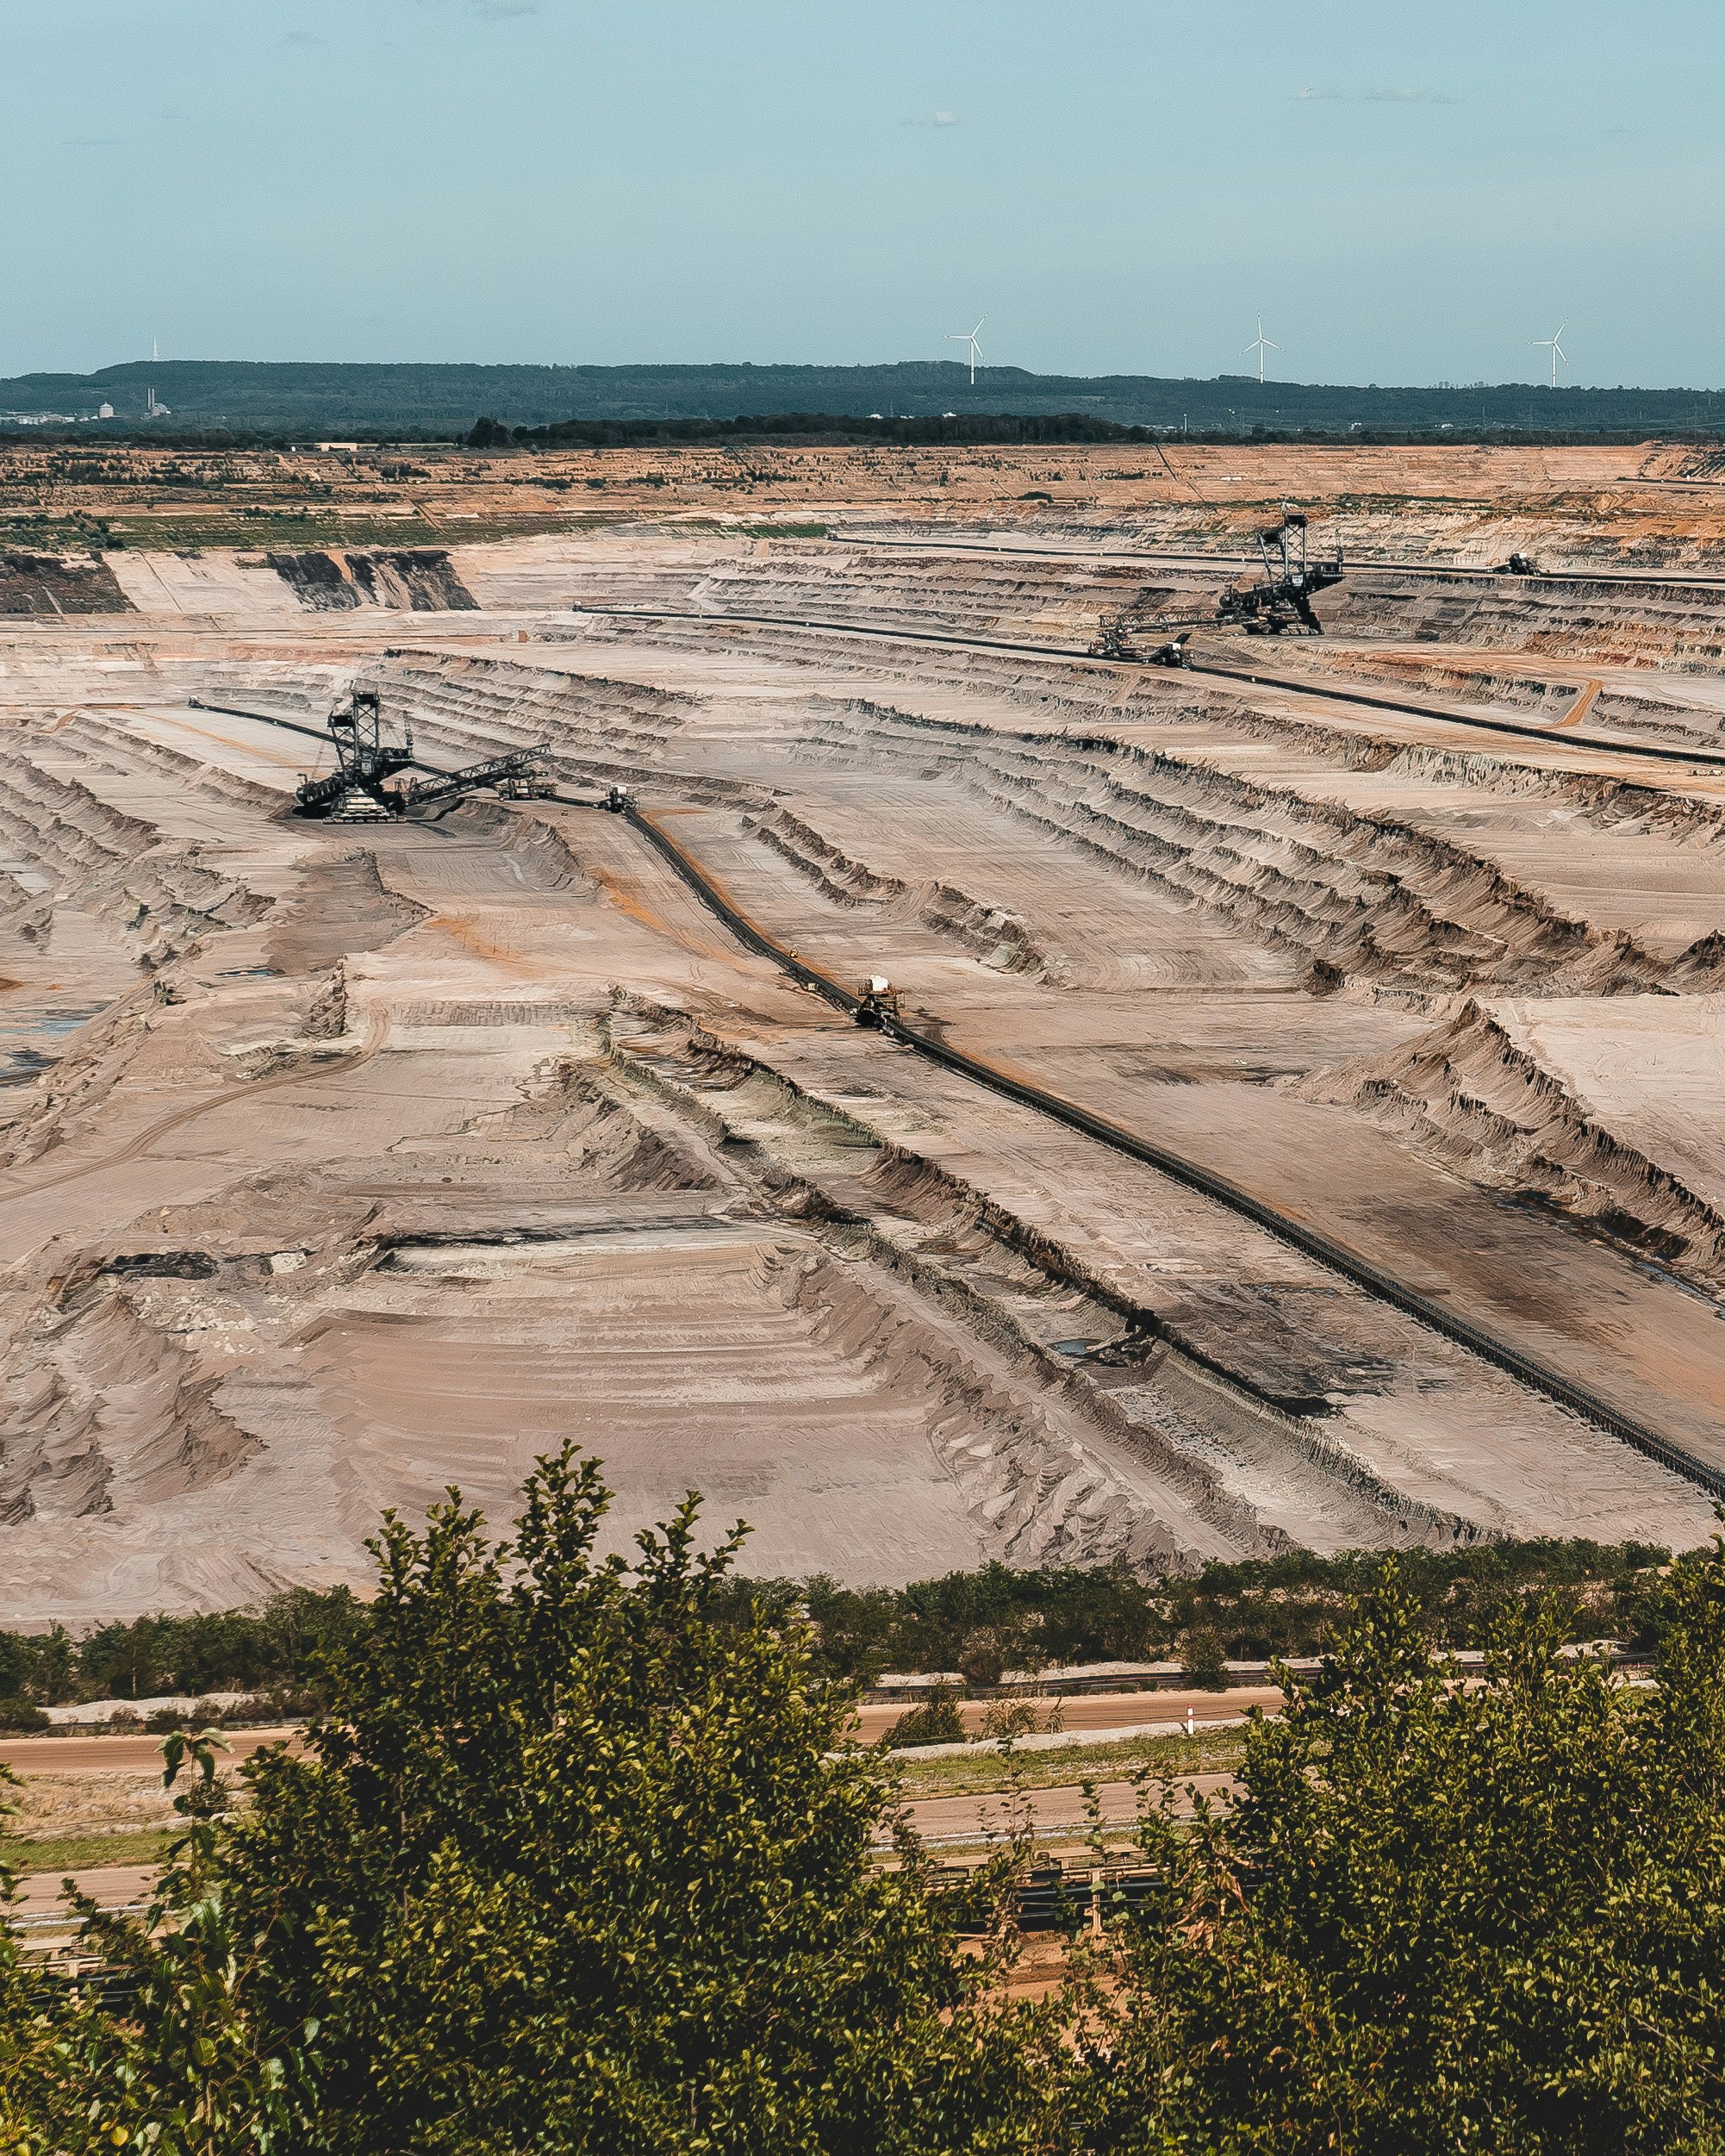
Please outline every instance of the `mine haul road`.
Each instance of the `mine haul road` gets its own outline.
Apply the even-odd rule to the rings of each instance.
[[[1099,1143],[1144,1162],[1260,1225],[1373,1294],[1601,1427],[1716,1496],[1725,1499],[1725,1469],[1716,1467],[1495,1333],[1442,1305],[1338,1242],[1205,1166],[1143,1138],[1077,1102],[1015,1078],[981,1055],[968,1052],[899,1019],[886,1019],[880,1028],[892,1039],[1005,1097],[1035,1109]],[[683,844],[636,805],[626,815],[741,941],[781,967],[789,976],[854,1016],[862,999],[777,943],[738,907]]]

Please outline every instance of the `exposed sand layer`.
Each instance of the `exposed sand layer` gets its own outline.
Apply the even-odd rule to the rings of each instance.
[[[1720,1175],[1725,773],[1636,757],[1638,742],[1714,742],[1725,696],[1714,646],[1725,589],[1500,584],[1460,612],[1438,583],[1344,583],[1332,640],[1213,652],[1292,685],[1087,665],[1056,654],[1143,583],[1075,514],[1056,532],[1005,508],[950,535],[1065,551],[1064,559],[669,531],[490,539],[470,546],[115,556],[114,612],[21,614],[0,638],[0,1623],[233,1603],[288,1580],[361,1580],[378,1508],[423,1509],[452,1480],[501,1519],[532,1457],[568,1437],[607,1461],[616,1547],[699,1486],[713,1530],[745,1517],[755,1570],[901,1581],[988,1559],[1188,1570],[1214,1557],[1553,1533],[1693,1543],[1713,1525],[1707,1493],[1211,1199],[857,1028],[739,944],[633,828],[572,798],[627,783],[764,931],[843,981],[887,973],[918,1022],[1243,1186],[1704,1460],[1725,1469],[1725,1181]],[[312,726],[359,679],[435,764],[547,741],[568,801],[471,801],[421,823],[317,827],[284,813],[318,742],[196,697]],[[1494,514],[1585,551],[1585,533],[1498,464]],[[1427,715],[1302,697],[1299,683],[1370,684],[1431,703]],[[1439,506],[1404,515],[1400,550],[1442,553]],[[1111,536],[1174,543],[1173,495]],[[1172,601],[1217,589],[1213,565],[1159,570]],[[1024,651],[883,640],[877,628],[977,637]],[[1467,730],[1490,715],[1552,721],[1536,738]],[[1634,455],[1588,483],[1641,488]]]

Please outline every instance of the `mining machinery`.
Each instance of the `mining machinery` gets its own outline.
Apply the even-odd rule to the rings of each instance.
[[[337,757],[337,770],[323,776],[302,779],[296,789],[296,811],[301,816],[344,821],[380,821],[402,813],[405,805],[401,789],[386,783],[414,763],[411,730],[405,729],[400,744],[383,738],[380,695],[376,689],[355,689],[346,703],[333,710],[325,722]]]
[[[1089,656],[1128,664],[1144,664],[1183,668],[1190,664],[1186,649],[1193,628],[1210,621],[1211,616],[1157,617],[1148,603],[1149,594],[1142,594],[1124,608],[1102,618],[1097,636],[1089,647]],[[1170,639],[1162,633],[1183,621],[1189,625]],[[1138,639],[1147,633],[1159,639],[1148,650]]]
[[[555,791],[542,769],[551,745],[513,751],[448,772],[428,772],[423,776],[402,776],[416,763],[410,726],[404,726],[400,742],[385,739],[378,689],[358,688],[330,713],[326,725],[337,757],[337,770],[321,776],[303,778],[296,790],[296,813],[301,816],[345,822],[386,821],[436,802],[446,802],[482,788],[490,787],[512,798],[545,798]]]
[[[508,774],[493,782],[493,788],[501,799],[519,801],[557,799],[556,780],[541,768],[532,768],[517,774]],[[543,745],[532,753],[536,756],[542,754],[548,745]]]
[[[870,977],[853,1008],[853,1022],[860,1027],[888,1031],[900,1021],[900,994],[887,976],[875,975]]]
[[[1217,608],[1222,626],[1242,627],[1248,634],[1273,635],[1291,632],[1322,635],[1323,630],[1311,604],[1312,595],[1341,582],[1344,573],[1340,552],[1331,558],[1309,558],[1307,546],[1308,519],[1303,512],[1285,511],[1280,525],[1257,536],[1264,575],[1257,583],[1231,587],[1222,594]]]
[[[1142,592],[1124,608],[1103,617],[1088,655],[1124,663],[1185,668],[1192,664],[1187,648],[1193,631],[1202,627],[1242,628],[1247,634],[1323,633],[1311,604],[1311,595],[1342,581],[1343,571],[1341,554],[1327,559],[1308,557],[1306,515],[1300,512],[1285,512],[1281,525],[1257,536],[1264,574],[1261,581],[1224,589],[1213,612],[1158,615],[1152,602],[1155,587]]]
[[[509,799],[555,797],[555,785],[542,775],[543,762],[551,751],[548,741],[530,749],[514,751],[448,772],[407,781],[402,789],[403,809],[409,812],[434,802],[446,802],[482,788],[490,788]]]

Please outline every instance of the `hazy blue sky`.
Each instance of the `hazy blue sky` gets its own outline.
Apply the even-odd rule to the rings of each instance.
[[[1421,9],[1391,0],[11,0],[4,28],[0,371],[89,368],[147,354],[153,332],[166,357],[335,359],[863,361],[956,355],[944,337],[983,316],[986,358],[1048,371],[1235,372],[1261,309],[1284,378],[1379,383],[1534,379],[1547,363],[1529,345],[1566,318],[1575,383],[1725,384],[1725,302],[1719,267],[1725,185],[1725,16],[1715,0],[1466,0]]]

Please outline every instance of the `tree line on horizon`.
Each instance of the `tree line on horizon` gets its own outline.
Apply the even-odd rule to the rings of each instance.
[[[964,364],[943,360],[849,367],[712,365],[540,367],[436,363],[283,363],[184,360],[124,364],[86,375],[35,373],[0,381],[0,410],[77,410],[113,402],[117,417],[79,429],[97,439],[130,433],[146,440],[226,428],[230,433],[304,439],[331,432],[427,434],[449,439],[469,430],[476,410],[528,428],[572,421],[647,424],[804,412],[859,420],[874,412],[1045,419],[1074,413],[1116,425],[1236,438],[1259,427],[1272,433],[1405,433],[1597,438],[1725,433],[1725,390],[1560,387],[1515,383],[1414,387],[1263,382],[1245,375],[1183,379],[1148,375],[1041,375],[1010,367],[981,367],[973,386]],[[152,388],[171,411],[168,421],[140,427],[145,391]]]

